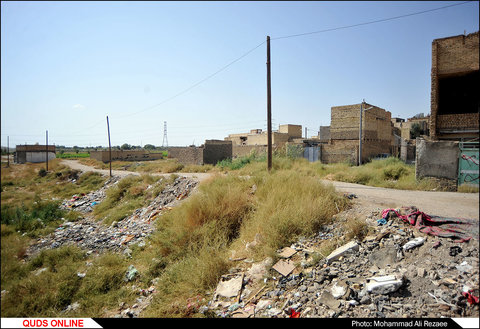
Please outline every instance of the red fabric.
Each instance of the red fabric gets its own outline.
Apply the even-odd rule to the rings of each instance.
[[[415,208],[407,208],[411,211],[408,215],[402,215],[394,209],[385,209],[382,213],[382,218],[387,218],[390,212],[394,212],[396,216],[418,229],[421,232],[431,235],[443,237],[449,237],[457,240],[457,242],[466,242],[470,240],[476,224],[478,230],[478,221],[477,223],[473,220],[458,218],[449,218],[437,216],[431,216],[419,211]]]

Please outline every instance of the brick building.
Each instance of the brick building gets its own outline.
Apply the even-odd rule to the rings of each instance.
[[[431,90],[431,102],[430,135],[433,140],[458,140],[478,137],[479,129],[479,100],[480,96],[479,89],[479,31],[470,34],[443,38],[433,40],[432,47]]]
[[[235,134],[231,134],[227,137],[224,139],[232,141],[233,145],[240,146],[266,146],[268,137],[267,132],[260,129],[254,129],[247,133]],[[300,125],[284,124],[286,125],[279,125],[278,131],[272,131],[272,144],[276,146],[281,146],[288,142],[292,142],[295,138],[302,138],[302,126]]]
[[[325,163],[344,162],[358,163],[359,150],[360,116],[360,112],[362,104],[355,104],[351,105],[331,107],[331,114],[330,137],[328,144],[321,144],[321,161]],[[393,135],[392,132],[391,113],[381,108],[363,102],[362,125],[362,162],[366,161],[370,158],[386,153],[391,155]]]

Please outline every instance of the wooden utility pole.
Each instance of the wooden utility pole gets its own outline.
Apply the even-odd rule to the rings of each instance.
[[[270,50],[270,38],[271,37],[267,36],[267,91],[267,136],[267,151],[268,171],[270,171],[272,167],[272,139],[271,116],[271,85]]]
[[[48,129],[46,132],[46,170],[48,173]]]
[[[9,136],[7,136],[7,169],[9,166]]]
[[[358,165],[360,166],[362,163],[362,136],[362,125],[363,107],[364,101],[362,101],[360,108],[360,117],[359,122],[360,120],[359,129],[359,144],[358,161]]]
[[[110,172],[110,177],[112,177],[112,169],[111,160],[112,162],[111,153],[111,144],[110,137],[109,120],[107,115],[106,119],[107,117],[107,127],[108,133],[109,149],[109,156]]]

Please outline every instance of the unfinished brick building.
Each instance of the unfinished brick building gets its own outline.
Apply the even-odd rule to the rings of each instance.
[[[352,105],[331,107],[330,143],[321,145],[321,161],[325,163],[344,162],[358,163],[359,149],[360,113],[362,104],[356,104]],[[391,113],[381,108],[363,102],[362,127],[362,162],[381,154],[391,153],[392,140],[393,136],[392,134]]]
[[[433,140],[456,140],[476,138],[479,132],[479,68],[479,31],[466,35],[461,35],[433,40],[432,47],[431,90],[431,106],[430,135]]]

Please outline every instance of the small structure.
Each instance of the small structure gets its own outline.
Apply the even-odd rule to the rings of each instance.
[[[232,158],[232,141],[212,140],[206,140],[203,146],[197,147],[193,146],[185,147],[168,147],[168,158],[176,158],[182,165],[197,165],[210,164],[214,165],[223,160]]]
[[[56,150],[55,145],[48,145],[17,145],[16,150],[14,154],[14,162],[21,164],[29,162],[32,163],[39,163],[44,162],[48,160],[49,161],[56,158]]]

